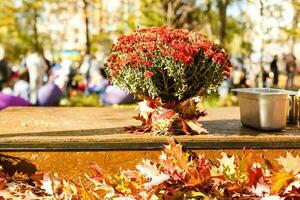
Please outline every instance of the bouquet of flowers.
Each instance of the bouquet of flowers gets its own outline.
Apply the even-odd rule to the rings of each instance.
[[[153,28],[140,28],[131,34],[119,37],[117,44],[113,46],[111,54],[107,57],[106,70],[107,74],[112,83],[134,94],[144,97],[145,101],[140,104],[140,112],[137,118],[143,122],[143,126],[142,131],[151,131],[164,134],[168,133],[179,134],[183,133],[187,134],[200,133],[205,131],[201,126],[198,120],[200,116],[204,116],[205,112],[199,110],[197,106],[197,99],[204,97],[216,89],[219,84],[223,81],[224,77],[229,76],[231,65],[227,55],[220,47],[209,40],[203,34],[180,29],[175,29],[168,27],[157,27]]]

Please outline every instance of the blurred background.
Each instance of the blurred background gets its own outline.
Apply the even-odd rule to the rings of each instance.
[[[1,0],[0,8],[0,110],[10,105],[69,106],[93,106],[112,105],[135,102],[134,97],[121,89],[111,85],[105,78],[103,71],[106,56],[109,54],[112,45],[120,35],[128,33],[139,27],[146,27],[168,25],[172,27],[200,31],[206,34],[208,38],[219,44],[229,53],[233,67],[232,76],[223,82],[218,91],[203,102],[203,106],[229,106],[237,104],[236,97],[230,93],[230,88],[251,87],[265,87],[282,88],[296,90],[300,89],[300,0],[294,0],[62,0]]]

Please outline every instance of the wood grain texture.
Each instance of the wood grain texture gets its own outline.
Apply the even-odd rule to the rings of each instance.
[[[67,177],[78,183],[88,184],[83,174],[92,172],[89,169],[89,163],[94,162],[110,174],[116,173],[120,168],[127,169],[132,169],[143,159],[157,160],[162,144],[166,144],[166,137],[149,135],[134,135],[124,132],[124,126],[139,125],[139,122],[131,118],[135,113],[133,109],[127,108],[42,108],[35,107],[20,108],[8,108],[0,113],[0,164],[11,173],[18,170],[30,175],[38,170],[52,174],[56,173],[61,177]],[[204,126],[211,133],[206,135],[188,136],[175,136],[177,140],[183,143],[185,148],[192,149],[212,160],[220,158],[221,149],[231,155],[240,155],[244,147],[256,154],[262,154],[273,162],[280,156],[284,156],[287,150],[295,154],[300,154],[300,137],[298,127],[288,127],[280,132],[262,132],[243,127],[240,124],[238,107],[208,109],[209,116],[202,118]]]
[[[85,174],[90,174],[91,170],[89,166],[90,162],[96,163],[106,172],[112,175],[116,173],[120,168],[125,169],[134,169],[139,162],[144,159],[149,159],[157,161],[161,151],[151,151],[96,151],[74,152],[69,152],[63,151],[53,152],[2,152],[0,155],[0,165],[2,165],[4,169],[8,171],[12,174],[17,170],[30,175],[38,170],[41,171],[46,172],[52,175],[56,172],[61,177],[67,177],[76,182],[77,183],[81,182],[85,185],[89,184],[85,178]],[[263,154],[264,158],[271,160],[271,162],[276,162],[277,157],[286,155],[286,151],[275,149],[272,150],[264,149],[258,150],[244,150],[247,151],[252,151],[253,154]],[[220,150],[195,150],[196,153],[201,154],[213,161],[221,157]],[[241,155],[242,150],[223,150],[230,155]],[[286,149],[295,155],[300,154],[300,150],[290,150]]]
[[[51,108],[31,107],[14,107],[0,112],[0,150],[73,150],[77,151],[84,150],[138,150],[161,149],[162,145],[166,143],[166,137],[160,136],[155,136],[150,134],[136,135],[130,134],[124,131],[124,126],[140,125],[140,122],[131,118],[136,114],[133,108],[67,108],[55,107]],[[284,130],[279,132],[263,132],[244,127],[240,124],[239,113],[239,108],[235,107],[223,108],[208,109],[208,116],[202,118],[203,125],[210,133],[205,135],[185,136],[175,136],[175,138],[186,146],[191,149],[210,149],[259,148],[300,148],[300,132],[298,127],[288,127]]]

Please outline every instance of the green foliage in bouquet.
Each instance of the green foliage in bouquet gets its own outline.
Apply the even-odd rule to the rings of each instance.
[[[180,102],[195,96],[203,96],[216,89],[218,85],[222,82],[224,75],[228,77],[230,70],[230,63],[226,54],[215,44],[209,40],[202,34],[181,29],[174,29],[167,27],[161,27],[157,28],[141,28],[129,35],[119,37],[117,44],[113,46],[112,51],[107,60],[106,67],[107,74],[112,83],[135,94],[154,99],[159,97],[162,102]]]

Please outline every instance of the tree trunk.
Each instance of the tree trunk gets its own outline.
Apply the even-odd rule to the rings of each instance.
[[[224,47],[224,40],[226,36],[226,32],[227,18],[227,8],[229,1],[227,0],[218,0],[217,4],[218,6],[219,20],[220,24],[219,29],[219,36],[220,46]]]
[[[174,12],[173,14],[172,2],[168,2],[167,7],[167,20],[166,20],[168,25],[171,26],[174,24],[172,23],[173,21],[173,16]]]
[[[104,31],[104,18],[103,14],[104,10],[103,12],[104,8],[103,10],[103,1],[101,0],[99,3],[100,16],[99,17],[100,24],[99,33],[103,33]]]
[[[86,54],[90,54],[90,45],[89,30],[89,25],[88,10],[88,4],[87,0],[83,0],[84,8],[83,7],[84,11],[85,25],[86,33],[85,31],[86,41]]]
[[[294,53],[296,41],[297,41],[298,35],[296,32],[299,21],[299,19],[300,11],[296,8],[294,8],[294,14],[293,21],[292,30],[293,28],[292,33],[292,37],[291,52]],[[295,4],[297,3],[293,1],[294,5]]]
[[[33,11],[34,16],[33,17],[33,26],[34,42],[34,47],[35,51],[40,52],[41,49],[40,49],[38,37],[37,21],[38,17],[36,8],[34,8]]]
[[[207,8],[205,12],[204,12],[207,17],[207,21],[210,22],[212,21],[212,16],[211,12],[212,8],[212,2],[209,0],[207,3]],[[212,26],[210,23],[207,28],[208,35],[212,35]]]
[[[264,47],[264,40],[262,35],[261,38],[261,42],[260,55],[261,53],[260,58],[260,64],[261,72],[259,74],[259,81],[258,85],[259,87],[263,87],[264,85],[263,80],[264,68],[263,63]],[[263,28],[263,24],[264,8],[264,4],[263,0],[260,0],[260,17],[261,15],[260,23],[260,27],[261,31],[265,30]]]

